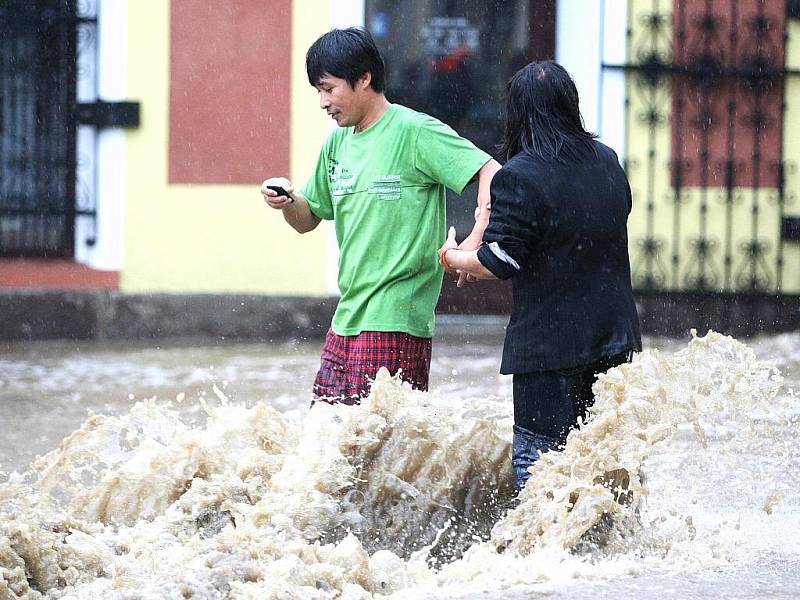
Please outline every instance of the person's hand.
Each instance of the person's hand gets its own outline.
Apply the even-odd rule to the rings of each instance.
[[[457,250],[466,251],[472,251],[478,249],[481,245],[483,236],[475,234],[474,229],[467,238],[466,238],[457,246]],[[477,281],[477,278],[470,274],[464,271],[456,270],[458,277],[456,284],[458,288],[464,287],[465,283],[469,283]]]
[[[456,288],[462,288],[465,284],[478,281],[476,277],[467,272],[460,269],[456,269],[455,272],[458,276],[456,283]]]
[[[288,179],[280,177],[266,179],[261,186],[261,192],[265,201],[271,208],[278,209],[283,209],[294,202],[294,198],[290,195],[294,192],[294,188]],[[280,195],[274,190],[268,189],[268,186],[278,186],[283,188],[286,192],[290,194],[289,197]]]
[[[451,226],[448,231],[448,236],[444,243],[438,252],[439,260],[440,264],[444,267],[447,272],[454,272],[447,262],[445,255],[448,250],[458,248],[458,245],[456,241],[456,232],[455,228]]]

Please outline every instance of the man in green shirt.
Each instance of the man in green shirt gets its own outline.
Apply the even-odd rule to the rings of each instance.
[[[314,385],[315,398],[352,403],[366,395],[378,369],[383,366],[420,389],[427,389],[435,306],[441,290],[443,271],[437,260],[437,251],[445,238],[445,186],[459,193],[473,180],[478,178],[478,203],[475,228],[460,247],[471,250],[477,248],[489,218],[489,182],[501,165],[433,117],[388,102],[384,94],[384,63],[373,40],[364,29],[332,30],[319,38],[307,52],[306,64],[309,81],[320,93],[320,105],[338,124],[320,152],[314,175],[298,193],[286,178],[265,179],[261,189],[268,206],[281,210],[286,221],[301,234],[313,230],[322,219],[333,220],[340,252],[338,281],[341,297],[323,348],[321,366]]]

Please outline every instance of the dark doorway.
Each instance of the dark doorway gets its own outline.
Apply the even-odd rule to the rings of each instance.
[[[502,112],[507,81],[514,72],[532,60],[553,58],[555,50],[555,0],[500,0],[488,3],[483,0],[366,0],[366,26],[379,45],[387,66],[387,96],[389,100],[435,116],[492,155],[501,136]],[[437,311],[441,313],[501,313],[510,310],[510,285],[495,282],[472,284],[465,290],[457,290],[450,276],[446,276],[442,294]],[[474,225],[476,186],[472,185],[461,198],[448,191],[447,223],[456,227],[460,238],[465,237]]]

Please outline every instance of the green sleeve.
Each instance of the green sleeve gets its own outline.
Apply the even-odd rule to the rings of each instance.
[[[415,151],[415,167],[430,178],[461,194],[478,171],[491,157],[468,140],[460,136],[450,127],[436,119],[427,115],[422,115],[422,122],[418,133]]]
[[[300,193],[306,198],[309,208],[313,214],[321,219],[328,220],[332,220],[334,216],[327,169],[331,138],[327,140],[318,157],[314,173],[301,190]]]

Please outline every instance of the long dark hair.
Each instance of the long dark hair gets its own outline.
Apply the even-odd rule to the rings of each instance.
[[[528,151],[542,158],[558,159],[564,156],[575,156],[585,149],[592,149],[591,141],[598,136],[585,130],[579,107],[579,101],[577,89],[569,73],[560,65],[553,61],[531,62],[520,70],[508,82],[504,138],[498,149],[498,158],[505,161],[522,151]]]
[[[371,72],[371,88],[378,93],[385,90],[385,66],[381,55],[371,35],[365,29],[352,27],[345,29],[333,29],[316,40],[309,49],[306,56],[306,68],[309,81],[315,87],[325,74],[347,80],[351,88],[365,72]]]

